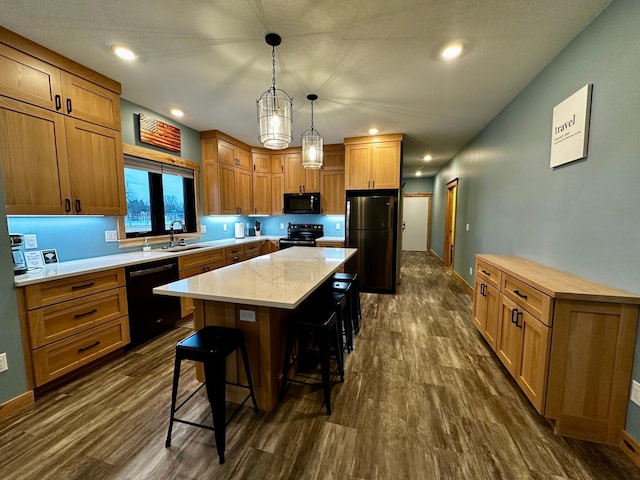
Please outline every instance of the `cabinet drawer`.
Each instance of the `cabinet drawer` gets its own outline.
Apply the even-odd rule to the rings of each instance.
[[[209,263],[205,265],[202,265],[185,270],[180,271],[180,279],[188,278],[193,276],[217,269],[223,267],[227,264],[225,260],[220,260],[218,261]]]
[[[92,294],[120,287],[125,286],[125,278],[124,269],[114,269],[94,273],[56,280],[49,281],[27,286],[25,288],[26,305],[28,310],[39,308],[61,302],[83,297]]]
[[[74,300],[37,309],[28,312],[28,321],[32,348],[36,348],[118,318],[127,314],[127,304],[126,291],[124,287],[115,289]]]
[[[476,274],[480,277],[487,283],[491,285],[496,289],[500,289],[501,285],[501,278],[502,272],[495,267],[494,267],[477,259],[476,264]]]
[[[236,245],[234,246],[225,248],[225,255],[227,260],[232,260],[234,256],[235,258],[244,254],[244,246],[242,245]]]
[[[124,346],[130,342],[128,316],[118,319],[88,330],[81,334],[75,335],[32,351],[35,386],[40,386],[50,381],[74,370]]]
[[[244,247],[244,253],[246,254],[250,254],[254,256],[260,252],[260,242],[254,242],[256,243],[245,244]]]
[[[338,241],[317,241],[316,244],[317,247],[327,247],[340,248],[344,248],[344,242]]]
[[[227,257],[226,261],[226,265],[236,264],[251,258],[258,255],[246,254],[239,254],[241,255],[236,255],[229,257]]]
[[[552,320],[551,321],[552,302],[551,298],[545,294],[509,275],[505,274],[503,280],[502,292],[512,300],[548,326],[551,326]]]
[[[221,260],[225,259],[225,251],[221,247],[220,249],[212,250],[204,252],[196,253],[180,256],[178,259],[180,271],[190,269],[194,267],[204,265]]]

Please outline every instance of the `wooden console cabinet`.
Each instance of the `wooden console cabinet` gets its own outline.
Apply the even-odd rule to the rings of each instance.
[[[519,257],[478,254],[476,258],[476,272],[473,311],[473,322],[539,413],[547,418],[558,435],[614,445],[618,445],[623,431],[628,403],[640,301],[640,297],[575,276]]]

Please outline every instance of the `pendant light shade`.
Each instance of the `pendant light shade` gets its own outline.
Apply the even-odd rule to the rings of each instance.
[[[275,46],[281,45],[281,37],[274,33],[270,33],[265,36],[265,40],[268,45],[272,46],[272,87],[265,91],[257,101],[257,111],[259,134],[259,142],[266,148],[275,150],[284,149],[288,147],[292,140],[293,125],[292,108],[292,97],[288,95],[285,91],[276,88],[275,79]]]
[[[323,163],[323,145],[324,141],[320,134],[315,130],[313,120],[313,103],[318,97],[314,94],[310,94],[306,96],[311,102],[311,128],[304,131],[301,137],[302,149],[302,164],[304,168],[311,169],[318,169],[322,167]]]

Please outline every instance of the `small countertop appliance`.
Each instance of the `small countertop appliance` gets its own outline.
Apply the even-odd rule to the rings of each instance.
[[[14,275],[19,275],[27,273],[28,269],[24,255],[20,248],[23,244],[23,234],[10,234],[10,241],[13,260],[13,271]]]

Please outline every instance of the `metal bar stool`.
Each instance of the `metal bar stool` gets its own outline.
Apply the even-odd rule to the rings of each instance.
[[[354,326],[356,333],[360,331],[360,321],[362,317],[361,305],[359,288],[358,273],[335,272],[333,276],[333,280],[336,281],[347,282],[351,283],[352,287],[351,291],[352,305],[355,305],[357,313],[355,317],[355,321]]]
[[[170,448],[173,423],[177,422],[214,431],[216,443],[220,464],[224,463],[226,425],[246,402],[251,397],[254,411],[258,411],[249,364],[247,351],[243,333],[240,329],[217,326],[206,326],[177,343],[175,361],[170,419],[167,437],[165,446]],[[181,408],[204,386],[206,389],[213,416],[213,427],[181,419],[175,417],[176,412]],[[177,408],[176,404],[181,364],[182,360],[189,360],[202,362],[204,367],[205,383],[188,396]],[[248,386],[226,381],[226,357],[240,348],[247,379]],[[249,389],[249,393],[228,419],[225,418],[226,396],[226,384],[235,385]]]
[[[352,331],[357,334],[359,330],[358,325],[357,313],[356,306],[353,300],[353,284],[349,282],[337,281],[332,281],[331,285],[333,292],[345,294],[347,301],[346,309],[347,313],[345,323],[350,322],[352,327]]]
[[[291,367],[291,354],[296,336],[300,339],[310,335],[317,341],[319,349],[324,399],[327,415],[331,415],[331,407],[330,392],[331,386],[330,355],[331,343],[334,343],[334,347],[338,372],[342,381],[344,381],[344,375],[341,343],[339,338],[340,334],[337,327],[337,316],[332,304],[324,304],[314,301],[305,306],[290,324],[286,342],[282,381],[279,399],[284,397],[287,381],[296,383],[309,384],[308,382],[287,378]]]
[[[332,297],[337,317],[337,326],[339,333],[339,338],[341,350],[349,352],[353,351],[353,328],[351,320],[349,316],[345,316],[345,309],[347,305],[347,297],[343,293],[337,292],[332,292]],[[343,334],[344,336],[344,344],[343,341]]]

